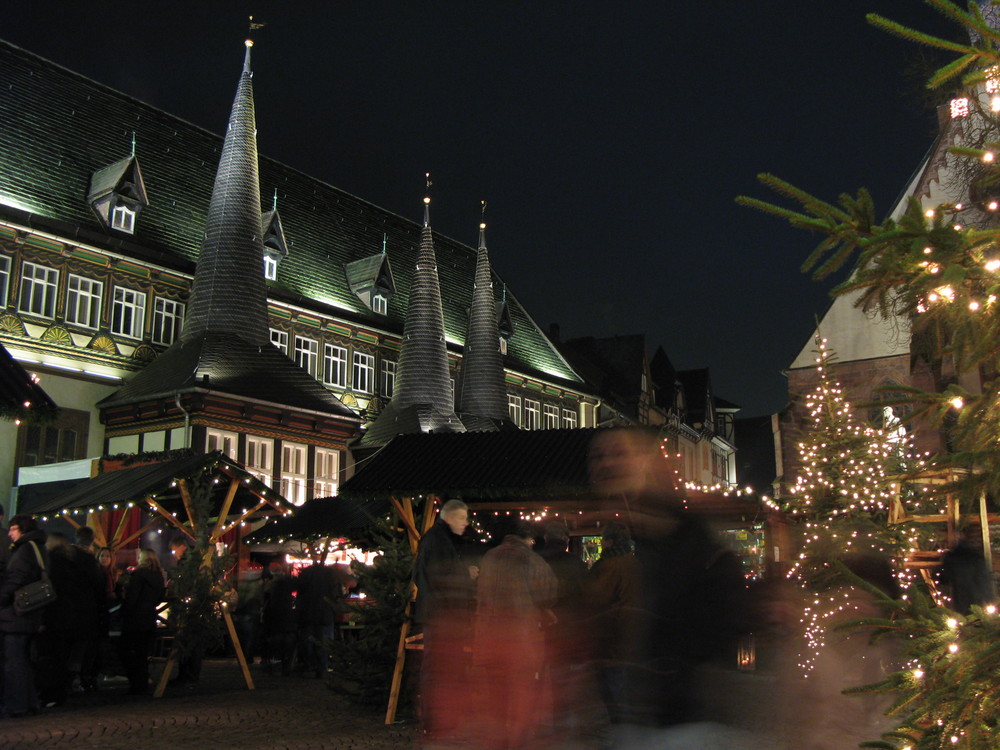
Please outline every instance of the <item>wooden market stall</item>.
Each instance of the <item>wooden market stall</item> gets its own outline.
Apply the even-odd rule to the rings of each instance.
[[[25,510],[39,516],[43,522],[51,518],[61,518],[76,527],[89,524],[94,530],[97,543],[115,550],[131,544],[148,531],[159,526],[170,527],[192,540],[207,534],[208,546],[202,565],[209,566],[217,544],[236,541],[246,524],[266,517],[292,514],[294,506],[251,474],[239,463],[216,451],[206,454],[181,454],[153,461],[138,455],[132,465],[100,473],[77,484],[67,491]],[[210,489],[208,526],[201,528],[193,506],[192,489],[195,482],[206,483]],[[223,606],[222,615],[233,644],[248,689],[255,689],[228,607]],[[172,647],[154,697],[161,697],[177,657],[176,644]]]
[[[573,535],[600,534],[600,523],[628,513],[626,508],[592,493],[588,471],[588,451],[597,429],[559,429],[555,430],[409,434],[397,436],[341,487],[341,496],[369,503],[391,502],[415,552],[421,535],[435,522],[436,510],[445,499],[462,499],[477,516],[519,516],[536,520],[555,518],[564,520]],[[766,512],[755,499],[720,493],[689,493],[681,489],[677,496],[691,509],[714,518],[726,517],[738,523],[747,523]],[[405,662],[407,648],[419,648],[419,638],[410,638],[408,621],[402,626],[385,723],[394,721]]]

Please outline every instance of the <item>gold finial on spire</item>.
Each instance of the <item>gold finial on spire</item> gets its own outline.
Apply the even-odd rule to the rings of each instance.
[[[429,205],[431,201],[429,194],[429,190],[432,184],[433,184],[430,178],[430,172],[425,172],[425,186],[427,194],[426,193],[423,201],[425,205],[424,220],[424,225],[425,227],[429,226]]]
[[[486,229],[485,217],[485,213],[487,205],[487,201],[482,199],[481,204],[481,218],[480,229]]]

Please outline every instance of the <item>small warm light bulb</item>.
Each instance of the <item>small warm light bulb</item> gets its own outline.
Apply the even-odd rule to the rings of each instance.
[[[962,409],[964,405],[964,401],[962,397],[956,396],[950,400],[951,405],[958,410]],[[949,620],[949,623],[956,622],[953,620]],[[954,625],[949,624],[950,627],[954,627]]]
[[[946,625],[950,628],[954,628],[958,626],[958,621],[954,618],[950,618],[946,621]]]
[[[983,154],[982,158],[983,162],[988,163],[992,163],[995,158],[995,153],[988,151]]]
[[[1000,208],[1000,204],[996,201],[990,201],[987,205],[988,210],[992,211],[996,211]]]
[[[927,209],[925,212],[925,217],[929,218],[933,218],[935,216],[935,212],[934,209]]]
[[[978,311],[980,307],[980,303],[976,301],[971,301],[968,306],[969,310],[974,312]]]
[[[1000,269],[1000,259],[991,259],[984,264],[984,268],[988,271],[994,272]]]

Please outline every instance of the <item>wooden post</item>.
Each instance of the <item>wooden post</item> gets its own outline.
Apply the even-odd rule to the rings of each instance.
[[[223,618],[225,622],[234,647],[235,652],[243,674],[248,690],[253,691],[255,687],[245,656],[234,625],[229,607],[223,604]]]
[[[416,596],[416,586],[411,583],[409,590],[409,598],[404,614],[404,621],[401,628],[385,720],[385,725],[394,724],[405,665],[407,639],[409,635],[412,606]],[[412,552],[416,556],[421,534],[417,530],[412,504],[412,498],[407,497],[402,499],[391,498],[391,502],[399,514],[403,523],[407,530],[408,538]],[[434,496],[428,496],[422,527],[425,534],[433,521]]]

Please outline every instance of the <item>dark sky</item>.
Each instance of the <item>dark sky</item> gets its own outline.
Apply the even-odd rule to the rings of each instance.
[[[493,265],[543,329],[558,321],[563,337],[645,333],[650,346],[662,345],[678,369],[709,367],[717,394],[744,407],[741,417],[777,411],[785,401],[784,369],[801,349],[828,303],[827,291],[797,270],[817,239],[733,202],[741,192],[769,198],[754,176],[768,170],[828,200],[863,186],[872,190],[878,214],[886,214],[933,141],[934,117],[921,90],[921,49],[868,26],[864,13],[873,11],[926,30],[955,35],[954,27],[916,0],[779,0],[694,2],[559,0],[480,2],[287,1],[283,2],[111,2],[22,0],[5,4],[0,37],[220,134],[225,128],[242,61],[247,12],[269,24],[255,36],[254,63],[259,149],[266,154],[401,215],[420,219],[424,172],[432,172],[433,228],[469,244],[476,242],[480,200],[487,199],[488,241]]]

